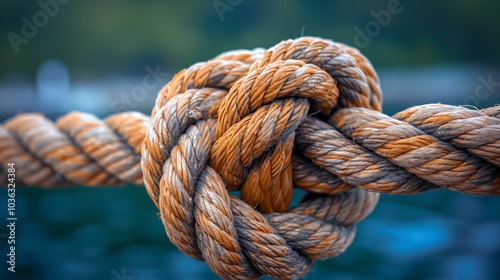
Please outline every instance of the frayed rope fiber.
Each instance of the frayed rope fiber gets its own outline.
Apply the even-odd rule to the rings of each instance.
[[[369,61],[356,48],[321,38],[303,37],[282,42],[268,49],[230,51],[181,71],[160,91],[150,117],[137,112],[118,113],[102,120],[88,113],[72,112],[53,122],[38,114],[20,114],[0,125],[0,179],[6,183],[7,163],[15,162],[18,182],[47,188],[78,184],[92,186],[131,184],[143,185],[159,210],[161,219],[170,240],[186,255],[206,262],[217,275],[226,279],[252,279],[264,275],[279,279],[295,279],[306,274],[314,260],[332,258],[344,252],[354,239],[356,224],[372,212],[378,201],[379,193],[396,194],[413,194],[440,188],[476,195],[500,195],[500,106],[479,110],[440,104],[433,104],[411,107],[390,117],[381,113],[381,91],[377,75]],[[307,192],[300,205],[290,208],[293,188],[301,188]],[[239,198],[232,194],[227,191],[239,191]]]

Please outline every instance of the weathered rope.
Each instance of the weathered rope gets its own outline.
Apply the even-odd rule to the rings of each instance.
[[[62,117],[55,123],[38,114],[20,114],[5,122],[0,128],[0,162],[3,168],[12,162],[16,163],[16,179],[18,183],[43,187],[53,187],[78,184],[90,186],[117,185],[124,183],[143,184],[140,163],[140,147],[150,121],[149,117],[137,112],[121,113],[110,116],[103,121],[91,114],[86,113],[72,112]],[[6,176],[1,176],[3,183]]]
[[[369,61],[354,48],[325,39],[305,37],[282,42],[269,49],[241,50],[224,53],[206,62],[198,63],[178,73],[160,92],[150,118],[138,113],[119,113],[102,121],[89,114],[74,112],[60,118],[55,124],[41,115],[21,114],[0,125],[0,162],[4,168],[8,162],[16,162],[18,180],[24,184],[48,187],[73,184],[95,185],[143,184],[158,209],[169,238],[182,252],[193,258],[205,261],[216,274],[224,278],[247,279],[265,275],[281,279],[296,279],[307,273],[313,260],[330,258],[341,254],[351,243],[355,234],[355,225],[373,211],[380,193],[411,194],[439,188],[446,188],[468,194],[500,194],[500,106],[477,111],[454,106],[435,104],[412,107],[391,117],[381,114],[381,93],[377,76]],[[294,186],[309,192],[298,206],[289,208]],[[227,192],[239,190],[240,198]],[[0,179],[5,182],[6,176],[2,173]]]

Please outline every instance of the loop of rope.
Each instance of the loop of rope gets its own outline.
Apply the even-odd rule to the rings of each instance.
[[[252,279],[262,275],[283,279],[299,278],[308,272],[313,260],[335,257],[345,251],[354,238],[356,224],[372,212],[378,201],[378,193],[412,194],[443,187],[469,194],[500,194],[500,106],[475,111],[455,106],[436,104],[411,107],[390,117],[381,113],[381,93],[376,73],[368,60],[357,49],[321,38],[304,37],[282,42],[269,49],[241,50],[224,53],[206,62],[198,63],[178,73],[160,92],[150,118],[138,113],[119,113],[101,121],[90,114],[74,112],[60,118],[55,124],[37,114],[20,114],[0,126],[0,163],[16,162],[18,179],[26,185],[53,186],[73,184],[95,185],[144,184],[148,193],[160,212],[160,218],[171,241],[186,255],[206,262],[218,276],[228,279]],[[309,192],[297,207],[289,208],[294,186]],[[5,182],[4,170],[0,169],[0,179]],[[227,191],[240,191],[238,197]]]

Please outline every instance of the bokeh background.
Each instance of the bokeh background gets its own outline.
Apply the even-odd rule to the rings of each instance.
[[[91,112],[102,118],[118,111],[137,110],[149,114],[158,90],[178,71],[196,62],[207,60],[224,51],[243,48],[269,47],[282,40],[303,35],[324,37],[356,46],[370,59],[379,74],[384,95],[384,112],[390,115],[409,106],[434,102],[483,108],[500,103],[500,25],[498,1],[413,1],[409,0],[345,1],[267,1],[233,0],[189,1],[76,0],[1,1],[0,8],[0,121],[22,112],[41,112],[53,119],[72,110]],[[7,191],[1,188],[0,231],[0,279],[101,279],[124,280],[167,279],[217,279],[204,263],[192,260],[182,254],[169,242],[154,206],[143,188],[135,186],[92,188],[77,186],[61,189],[17,188],[17,265],[15,274],[6,271]],[[412,196],[383,195],[374,213],[359,224],[357,236],[352,246],[340,257],[316,263],[306,279],[500,279],[500,198],[469,196],[443,190]],[[155,87],[145,87],[143,79],[150,75]]]

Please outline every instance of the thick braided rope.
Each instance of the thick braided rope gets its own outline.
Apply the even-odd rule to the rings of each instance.
[[[242,187],[241,198],[251,205],[256,205],[263,212],[285,211],[289,205],[293,187],[291,158],[295,130],[312,108],[327,116],[337,105],[379,108],[380,91],[373,93],[363,71],[357,67],[357,60],[347,54],[345,46],[312,38],[305,38],[301,40],[283,42],[269,50],[252,54],[226,54],[205,63],[199,63],[179,73],[160,93],[152,117],[152,124],[144,141],[142,163],[146,188],[160,210],[160,215],[171,241],[182,251],[193,258],[205,260],[218,275],[227,278],[251,278],[263,274],[278,278],[296,278],[305,274],[310,267],[311,259],[331,257],[343,251],[353,239],[353,226],[328,222],[299,212],[286,219],[276,218],[275,228],[287,229],[290,224],[316,228],[308,234],[312,240],[322,236],[330,242],[319,242],[312,248],[291,247],[281,235],[257,212],[233,196],[232,204],[224,194],[226,189],[235,190]],[[371,212],[379,196],[371,192],[368,206],[363,207]],[[232,60],[236,55],[257,59],[251,64]],[[325,248],[325,243],[330,247],[326,254],[317,254]],[[289,241],[293,244],[300,244],[296,237]],[[339,91],[333,77],[339,77]],[[207,95],[201,95],[198,91],[207,91]],[[254,195],[251,188],[260,190]],[[356,193],[365,193],[360,190],[352,190]],[[320,64],[325,70],[310,62]]]
[[[470,193],[496,193],[499,187],[497,167],[476,158],[464,156],[460,151],[451,159],[431,158],[434,162],[417,161],[414,165],[407,165],[396,157],[382,158],[377,146],[370,146],[346,133],[354,142],[342,136],[333,126],[348,107],[364,107],[380,111],[380,92],[377,78],[368,61],[354,49],[329,41],[313,38],[284,41],[268,50],[225,54],[204,63],[199,63],[180,72],[161,91],[152,114],[152,123],[144,143],[142,163],[146,188],[158,207],[169,238],[182,252],[196,259],[203,259],[220,276],[226,278],[251,278],[262,273],[277,278],[298,278],[308,270],[311,260],[335,256],[351,242],[354,234],[352,227],[359,219],[347,223],[313,215],[328,205],[318,202],[308,205],[304,203],[282,215],[289,205],[295,177],[299,185],[319,192],[338,193],[335,197],[353,193],[372,196],[362,208],[372,210],[377,200],[373,193],[363,192],[352,185],[370,190],[379,189],[391,193],[414,193],[450,185],[439,179],[446,173],[465,173],[451,183],[461,183],[452,189]],[[429,136],[428,142],[414,148],[425,148],[434,143],[442,158],[455,152],[452,146]],[[234,197],[227,199],[224,189],[239,190],[242,201]],[[436,163],[444,165],[435,176],[430,169]],[[409,138],[408,126],[402,130],[399,141]],[[463,166],[449,166],[452,159],[462,159]],[[207,188],[206,176],[211,176],[212,188]],[[272,214],[263,217],[251,208]],[[476,169],[479,176],[475,178],[472,174],[464,174]],[[321,254],[325,247],[338,249]],[[383,114],[370,111],[377,118]],[[402,155],[412,150],[399,150]],[[319,204],[321,209],[308,208]],[[356,113],[346,114],[356,119]],[[294,145],[298,151],[292,156]],[[234,57],[245,57],[235,62]],[[310,113],[321,119],[312,119]],[[205,193],[209,189],[215,193]]]
[[[377,193],[417,193],[442,187],[470,194],[499,194],[500,180],[498,161],[500,153],[500,106],[474,111],[458,107],[436,104],[412,107],[391,117],[379,113],[381,96],[377,75],[368,60],[353,48],[327,40],[307,37],[282,42],[271,48],[228,52],[179,72],[160,92],[151,119],[137,113],[116,114],[103,122],[86,113],[70,113],[54,123],[38,115],[19,115],[0,126],[0,163],[16,162],[19,180],[26,185],[52,186],[72,184],[111,185],[126,183],[143,184],[157,207],[169,238],[183,253],[206,262],[222,278],[255,278],[262,274],[281,279],[298,278],[307,272],[313,260],[333,257],[343,252],[354,239],[355,224],[371,213],[378,200]],[[289,209],[293,186],[310,192],[297,207]],[[240,198],[228,194],[227,190],[240,190]],[[139,169],[139,152],[142,139],[142,160]]]
[[[103,121],[93,115],[86,113],[73,112],[62,117],[55,123],[38,114],[21,114],[7,121],[0,126],[0,162],[4,170],[8,163],[16,163],[16,181],[20,184],[44,187],[53,187],[80,184],[90,186],[117,185],[126,183],[143,184],[140,162],[140,146],[144,138],[150,122],[149,117],[137,112],[121,113],[110,116]],[[4,174],[1,182],[6,182]]]

